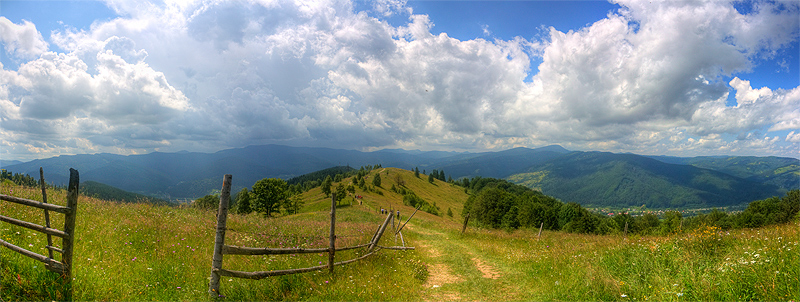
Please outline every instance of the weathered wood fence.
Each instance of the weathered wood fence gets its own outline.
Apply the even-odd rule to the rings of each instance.
[[[47,244],[48,256],[41,255],[0,239],[0,244],[16,252],[44,263],[46,269],[63,275],[64,283],[70,283],[72,279],[72,270],[78,195],[79,191],[79,174],[77,170],[71,168],[69,181],[66,207],[47,203],[46,186],[42,169],[40,167],[40,181],[42,193],[42,202],[0,194],[0,200],[43,209],[45,216],[45,226],[40,225],[0,215],[0,221],[8,223],[43,233],[47,235]],[[63,231],[51,228],[49,214],[50,210],[65,215]],[[58,248],[53,245],[52,236],[62,237],[62,248]],[[61,261],[56,261],[53,256],[53,251],[61,253]],[[71,297],[71,287],[70,285],[68,296]]]
[[[334,266],[349,264],[368,257],[381,249],[400,250],[411,250],[415,247],[395,246],[389,247],[377,245],[386,230],[390,221],[393,225],[394,213],[389,213],[384,221],[368,243],[354,246],[335,248],[335,217],[336,203],[335,192],[331,198],[331,216],[329,248],[259,248],[224,245],[228,210],[230,201],[232,175],[224,175],[223,184],[217,216],[216,236],[212,263],[211,276],[209,284],[209,294],[213,299],[221,296],[219,280],[221,276],[258,280],[269,277],[310,272],[327,268],[330,273],[334,273]],[[273,255],[296,254],[306,254],[309,253],[329,253],[329,264],[305,268],[282,270],[247,272],[222,269],[223,255]],[[344,261],[335,262],[335,251],[353,250],[351,249],[367,248],[367,254],[360,257]],[[394,233],[402,235],[401,227]]]

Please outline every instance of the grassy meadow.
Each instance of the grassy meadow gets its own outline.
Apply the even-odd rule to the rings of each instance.
[[[400,209],[403,222],[414,209],[402,205],[402,196],[388,190],[400,176],[406,187],[427,201],[438,203],[441,217],[419,211],[402,232],[407,246],[417,247],[410,251],[383,250],[363,260],[336,268],[334,275],[324,271],[254,280],[221,278],[222,300],[387,300],[410,301],[471,300],[600,300],[645,301],[747,300],[800,301],[800,226],[799,222],[756,229],[721,231],[709,226],[692,232],[664,237],[582,235],[545,231],[538,237],[538,229],[520,229],[512,232],[470,228],[461,236],[461,206],[467,197],[462,188],[438,181],[431,184],[402,169],[375,169],[370,176],[381,172],[382,186],[366,192],[359,190],[355,194],[363,196],[363,205],[346,201],[337,209],[337,246],[349,246],[367,242],[385,217],[376,212],[381,208]],[[73,287],[75,300],[206,300],[215,232],[215,212],[183,207],[172,207],[139,203],[119,203],[83,197],[79,198]],[[328,247],[329,201],[317,188],[303,194],[304,206],[300,214],[266,219],[257,214],[228,216],[227,244],[257,247]],[[65,300],[59,276],[44,269],[41,263],[0,247],[0,301],[35,300]],[[225,256],[222,267],[235,270],[254,271],[307,267],[327,263],[327,254],[267,256]],[[0,239],[45,255],[46,235],[0,222]],[[44,225],[43,211],[1,201],[0,214]],[[40,201],[39,189],[2,185],[0,193]],[[50,191],[47,196],[52,203],[65,204],[64,191]],[[363,249],[336,253],[337,261],[357,258]],[[52,225],[62,229],[63,215],[51,213]],[[399,245],[401,241],[386,233],[382,245]],[[445,215],[450,207],[455,216]]]

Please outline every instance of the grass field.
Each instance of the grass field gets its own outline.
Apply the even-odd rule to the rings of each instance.
[[[583,235],[544,231],[539,239],[536,230],[502,231],[498,230],[470,229],[460,235],[461,204],[467,197],[462,188],[438,181],[433,185],[407,171],[389,168],[372,171],[381,174],[383,185],[374,192],[356,192],[363,197],[364,205],[344,205],[337,209],[337,246],[348,246],[367,242],[383,219],[377,208],[399,209],[405,218],[414,210],[402,205],[402,197],[387,190],[399,174],[409,189],[430,202],[436,201],[444,214],[451,207],[454,217],[418,213],[403,231],[406,244],[417,248],[411,251],[382,251],[362,261],[336,268],[334,275],[324,271],[257,280],[222,278],[221,290],[224,300],[426,300],[611,300],[634,301],[759,300],[800,301],[800,223],[723,232],[711,227],[669,237],[607,236]],[[214,211],[130,203],[124,204],[80,197],[73,286],[75,300],[206,300],[215,226]],[[229,215],[226,243],[256,247],[327,247],[329,200],[317,189],[304,193],[305,205],[302,214],[266,219],[258,215]],[[59,276],[44,269],[40,263],[0,247],[0,300],[64,300]],[[223,268],[254,271],[314,266],[327,262],[327,254],[275,256],[225,256]],[[45,255],[45,235],[0,222],[0,239]],[[1,202],[1,214],[43,225],[43,211]],[[0,193],[39,201],[40,190],[4,185]],[[363,250],[336,253],[338,261],[357,257]],[[48,192],[50,201],[64,205],[64,192]],[[63,226],[63,215],[51,214],[54,226]],[[394,236],[385,236],[383,245],[395,245]]]

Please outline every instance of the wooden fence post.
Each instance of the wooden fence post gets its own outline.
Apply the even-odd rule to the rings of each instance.
[[[377,245],[391,220],[393,215],[392,213],[389,213],[386,218],[386,219],[379,229],[377,233],[374,237],[371,244],[370,244],[368,248],[368,252],[372,252]]]
[[[624,235],[623,239],[625,240],[627,236],[628,224],[627,220],[625,226],[624,231]]]
[[[469,218],[470,217],[470,213],[467,213],[467,216],[465,218],[461,233],[463,236],[463,234],[465,231],[467,227]]]
[[[212,263],[211,278],[209,284],[209,294],[212,299],[218,298],[222,295],[219,290],[220,284],[219,285],[220,275],[216,270],[222,269],[223,252],[222,252],[224,243],[226,228],[227,215],[230,198],[232,175],[226,174],[223,179],[223,185],[220,197],[220,201],[217,214],[217,220],[216,235]]]
[[[68,286],[68,299],[72,299],[72,270],[75,232],[75,228],[77,211],[77,205],[79,190],[79,172],[71,167],[70,170],[70,177],[68,186],[67,201],[67,207],[71,209],[65,216],[65,221],[64,232],[69,235],[63,239],[63,244],[62,262],[64,265],[64,277]]]
[[[540,227],[537,237],[537,241],[540,238],[543,226],[543,221],[540,226]]]
[[[332,192],[331,197],[332,195],[331,202],[331,210],[330,214],[331,220],[330,232],[329,247],[329,271],[332,275],[334,271],[335,247],[335,221],[336,199],[335,192]]]
[[[40,179],[43,203],[47,203],[46,184],[43,173],[43,169],[44,168],[40,167]],[[44,211],[45,219],[45,225],[48,229],[51,227],[50,223],[49,212],[46,208]],[[47,243],[49,247],[53,247],[52,240],[52,236],[49,234],[47,234]],[[48,248],[48,254],[50,259],[53,259],[53,252],[51,248]]]

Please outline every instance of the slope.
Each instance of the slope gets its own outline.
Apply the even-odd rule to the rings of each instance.
[[[589,206],[617,207],[645,205],[649,208],[680,208],[719,207],[731,205],[737,205],[755,200],[781,195],[784,191],[776,186],[750,181],[719,172],[687,165],[670,164],[641,156],[630,154],[617,154],[598,152],[576,152],[530,168],[526,172],[513,175],[508,178],[512,182],[539,189],[545,194],[559,198],[566,202],[576,202]]]

